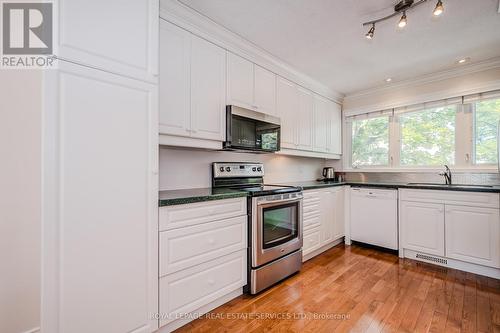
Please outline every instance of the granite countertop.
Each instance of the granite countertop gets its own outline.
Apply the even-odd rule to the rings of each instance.
[[[348,182],[326,181],[313,181],[291,182],[283,183],[274,185],[284,185],[301,187],[305,190],[318,189],[346,185],[357,187],[369,187],[395,189],[402,188],[437,190],[459,191],[478,192],[500,193],[500,185],[494,185],[490,187],[451,185],[412,184],[397,182]],[[246,197],[248,192],[233,189],[221,188],[223,189],[201,188],[193,188],[195,189],[165,190],[159,192],[159,206],[166,206],[193,203],[205,201],[216,200],[240,197]]]
[[[200,188],[195,188],[191,189],[167,190],[159,191],[159,207],[200,202],[205,201],[225,199],[241,197],[247,197],[247,192],[238,190],[222,188],[224,189]]]
[[[329,187],[347,185],[355,187],[365,187],[388,188],[394,189],[403,188],[419,189],[438,190],[458,191],[481,192],[500,193],[500,185],[485,186],[477,185],[463,185],[455,184],[451,185],[441,184],[443,185],[419,183],[414,184],[403,182],[347,182],[325,181],[305,181],[303,182],[294,182],[283,184],[286,185],[301,186],[304,190],[325,188]]]

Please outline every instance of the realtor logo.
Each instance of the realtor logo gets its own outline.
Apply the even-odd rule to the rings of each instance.
[[[43,68],[52,67],[55,60],[53,56],[54,39],[53,28],[53,2],[2,2],[2,52],[1,67],[14,68],[30,68],[39,67]]]

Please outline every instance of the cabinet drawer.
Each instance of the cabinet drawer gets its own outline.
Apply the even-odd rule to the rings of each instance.
[[[303,191],[303,194],[304,202],[308,200],[314,199],[318,199],[319,201],[319,193],[318,191],[314,191],[306,190],[307,191]]]
[[[427,190],[401,189],[400,192],[400,199],[403,201],[415,201],[422,202],[443,203],[448,204],[481,207],[498,208],[500,204],[499,198],[500,198],[498,193],[469,192],[461,191],[428,190]]]
[[[236,290],[246,285],[247,269],[246,259],[247,255],[245,249],[206,263],[183,270],[160,278],[159,285],[159,310],[161,314],[167,314],[170,316],[161,319],[160,327],[176,319],[176,316],[192,312],[224,295]]]
[[[305,214],[315,212],[319,213],[320,209],[320,203],[318,200],[318,203],[311,205],[303,205],[303,213]]]
[[[303,255],[306,255],[311,252],[315,250],[321,246],[321,241],[320,228],[314,228],[304,232],[303,243]]]
[[[247,216],[240,216],[234,218],[161,232],[159,241],[160,251],[160,277],[228,254],[243,249],[247,247]]]
[[[190,204],[170,206],[160,207],[159,214],[159,230],[161,231],[208,222],[239,216],[246,215],[246,198],[235,198],[233,199],[229,199],[210,201]]]
[[[315,216],[304,218],[303,221],[303,230],[307,230],[318,226],[321,224],[321,219],[320,215],[313,215]]]

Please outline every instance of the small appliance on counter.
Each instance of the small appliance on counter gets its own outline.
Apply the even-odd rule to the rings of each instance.
[[[245,288],[245,292],[255,294],[265,289],[279,281],[300,270],[302,266],[302,246],[303,242],[302,225],[302,206],[303,196],[301,187],[273,185],[267,185],[263,183],[264,167],[261,163],[214,162],[212,166],[212,188],[231,188],[249,192],[247,207],[248,206],[248,284]]]
[[[335,172],[333,167],[324,167],[322,173],[323,178],[317,179],[319,181],[334,181],[335,179]]]

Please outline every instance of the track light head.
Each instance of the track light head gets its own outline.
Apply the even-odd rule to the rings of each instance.
[[[398,24],[399,29],[400,28],[404,28],[407,24],[407,20],[406,11],[403,11],[403,15],[402,15],[400,20]]]
[[[438,1],[434,10],[433,13],[434,16],[438,16],[442,14],[444,10],[444,8],[443,4],[441,0],[438,0]]]
[[[372,26],[368,32],[365,36],[367,39],[372,39],[374,36],[375,28],[375,24],[372,24]]]

